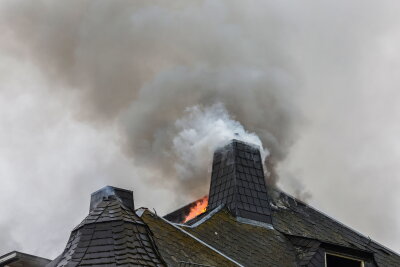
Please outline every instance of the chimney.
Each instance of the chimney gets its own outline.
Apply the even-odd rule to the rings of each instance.
[[[213,160],[212,173],[209,195],[209,201],[207,210],[211,210],[223,204],[232,212],[234,216],[246,219],[254,220],[266,223],[272,223],[270,206],[268,200],[266,183],[263,170],[263,164],[258,146],[234,139],[227,145],[215,151]]]
[[[128,190],[115,187],[111,186],[106,186],[101,189],[91,194],[90,209],[89,211],[91,211],[104,199],[106,199],[112,197],[118,198],[124,205],[125,206],[133,211],[134,211],[133,191]]]

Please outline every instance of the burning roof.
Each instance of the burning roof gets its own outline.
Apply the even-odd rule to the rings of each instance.
[[[144,208],[134,210],[133,195],[132,191],[111,187],[106,187],[92,194],[89,215],[72,232],[64,252],[47,266],[175,266],[184,267],[207,266],[211,267],[234,266],[376,266],[400,266],[400,256],[390,250],[302,202],[275,188],[268,187],[265,182],[263,168],[258,148],[254,146],[234,139],[230,144],[215,151],[209,195],[167,215],[163,218]]]

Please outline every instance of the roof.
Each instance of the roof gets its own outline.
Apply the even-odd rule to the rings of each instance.
[[[294,249],[291,243],[286,239],[284,235],[271,227],[256,226],[248,223],[240,222],[225,208],[217,212],[207,220],[195,227],[182,227],[187,231],[200,239],[216,248],[245,266],[296,266],[296,261]]]
[[[155,266],[160,267],[165,265],[159,254],[148,226],[129,208],[128,209],[118,197],[110,196],[101,201],[97,206],[92,208],[89,214],[72,232],[64,252],[56,259],[49,264],[48,267],[75,266],[118,266],[122,265],[133,266]]]
[[[312,207],[277,189],[270,189],[269,195],[271,196],[271,205],[273,208],[273,227],[287,236],[303,237],[309,239],[318,241],[327,244],[333,244],[347,248],[371,253],[378,266],[400,266],[400,255],[390,250],[378,243],[350,228]]]
[[[272,226],[261,222],[253,221],[234,216],[227,207],[210,210],[185,224],[174,224],[181,228],[245,266],[324,266],[325,252],[334,252],[362,259],[369,266],[400,266],[400,256],[396,253],[308,205],[277,189],[269,189],[269,195],[275,196],[269,200],[272,208]]]
[[[146,224],[147,224],[154,235],[155,241],[159,250],[161,255],[168,265],[169,266],[224,266],[228,267],[233,266],[240,266],[219,251],[214,248],[212,244],[205,244],[206,240],[199,240],[190,234],[187,230],[177,226],[154,214],[147,210],[146,209],[141,217]]]
[[[207,212],[180,226],[200,239],[246,266],[270,265],[275,266],[325,266],[325,253],[335,253],[349,256],[364,261],[367,266],[400,266],[400,256],[396,253],[306,204],[275,188],[267,188],[261,172],[262,168],[259,153],[256,147],[234,139],[232,142],[214,153],[209,202]],[[185,207],[171,214],[185,214]],[[216,207],[222,205],[226,209],[217,211]],[[167,214],[166,218],[179,218]],[[238,209],[237,207],[245,207],[245,211]]]
[[[188,267],[281,266],[285,267],[300,266],[318,267],[326,266],[327,254],[331,259],[338,255],[335,260],[342,261],[364,262],[364,267],[377,267],[400,266],[400,256],[396,253],[308,205],[277,189],[267,187],[263,177],[262,163],[258,149],[245,143],[235,140],[215,152],[207,211],[182,225],[182,218],[194,204],[189,204],[163,218],[144,208],[134,211],[133,192],[113,187],[106,187],[92,194],[89,214],[72,232],[64,252],[56,259],[51,262],[47,267],[76,266],[169,266]]]
[[[50,260],[48,259],[32,255],[16,251],[12,251],[12,252],[6,254],[0,257],[0,266],[6,266],[15,267],[19,266],[32,267],[38,267],[43,266],[50,262]]]

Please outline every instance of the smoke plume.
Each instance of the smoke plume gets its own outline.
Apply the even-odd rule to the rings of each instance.
[[[157,175],[152,182],[174,184],[180,191],[179,195],[203,195],[208,176],[206,170],[216,141],[221,142],[233,138],[236,130],[255,132],[259,137],[253,138],[259,145],[264,144],[278,161],[284,159],[293,139],[293,126],[296,116],[294,105],[288,96],[294,93],[294,78],[289,65],[281,60],[286,56],[269,41],[277,36],[273,32],[262,35],[252,29],[259,18],[252,9],[239,16],[241,6],[238,2],[214,1],[195,1],[189,5],[186,1],[176,1],[172,4],[161,1],[96,1],[77,1],[67,2],[40,1],[9,4],[4,11],[3,17],[7,33],[18,42],[26,44],[25,52],[47,75],[53,87],[78,91],[78,110],[76,116],[93,124],[118,122],[122,138],[123,151],[132,158],[137,165],[156,170],[163,175]],[[210,138],[211,127],[222,127],[217,139]],[[224,105],[216,107],[215,102]]]
[[[204,182],[205,179],[209,180],[209,173],[206,167],[210,168],[212,164],[212,154],[218,148],[224,145],[231,139],[237,139],[257,145],[261,148],[261,152],[263,161],[268,154],[268,150],[264,150],[261,142],[258,136],[253,133],[247,132],[240,123],[232,119],[222,104],[215,104],[211,106],[202,108],[198,106],[188,108],[184,117],[176,122],[176,125],[179,130],[178,134],[173,139],[173,150],[177,157],[174,164],[180,184],[184,184],[188,190],[192,190],[194,195],[198,192],[206,192],[210,184]]]

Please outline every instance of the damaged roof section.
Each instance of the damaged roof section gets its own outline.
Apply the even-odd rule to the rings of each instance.
[[[256,147],[234,139],[232,142],[215,152],[211,179],[209,204],[206,212],[183,224],[177,222],[176,226],[181,228],[214,247],[226,255],[246,266],[326,266],[326,255],[341,255],[363,264],[367,267],[382,266],[400,266],[400,256],[396,253],[335,220],[323,213],[285,193],[275,188],[266,187],[262,170],[262,165]],[[185,207],[178,212],[186,213]],[[245,207],[245,212],[239,209]]]
[[[163,217],[164,218],[169,221],[179,223],[184,221],[189,214],[192,207],[196,206],[196,202],[197,203],[201,200],[196,200],[168,214]]]
[[[207,211],[187,222],[181,223],[193,205],[192,203],[162,218],[144,208],[135,211],[132,191],[111,187],[106,187],[92,194],[89,215],[73,230],[63,253],[49,264],[48,267],[75,266],[166,266],[189,267],[279,266],[286,267],[298,266],[322,267],[340,266],[375,267],[400,266],[400,256],[392,251],[306,204],[275,188],[268,188],[265,182],[262,163],[258,148],[240,141],[235,140],[215,152]],[[7,254],[0,259],[15,260],[16,258]]]

